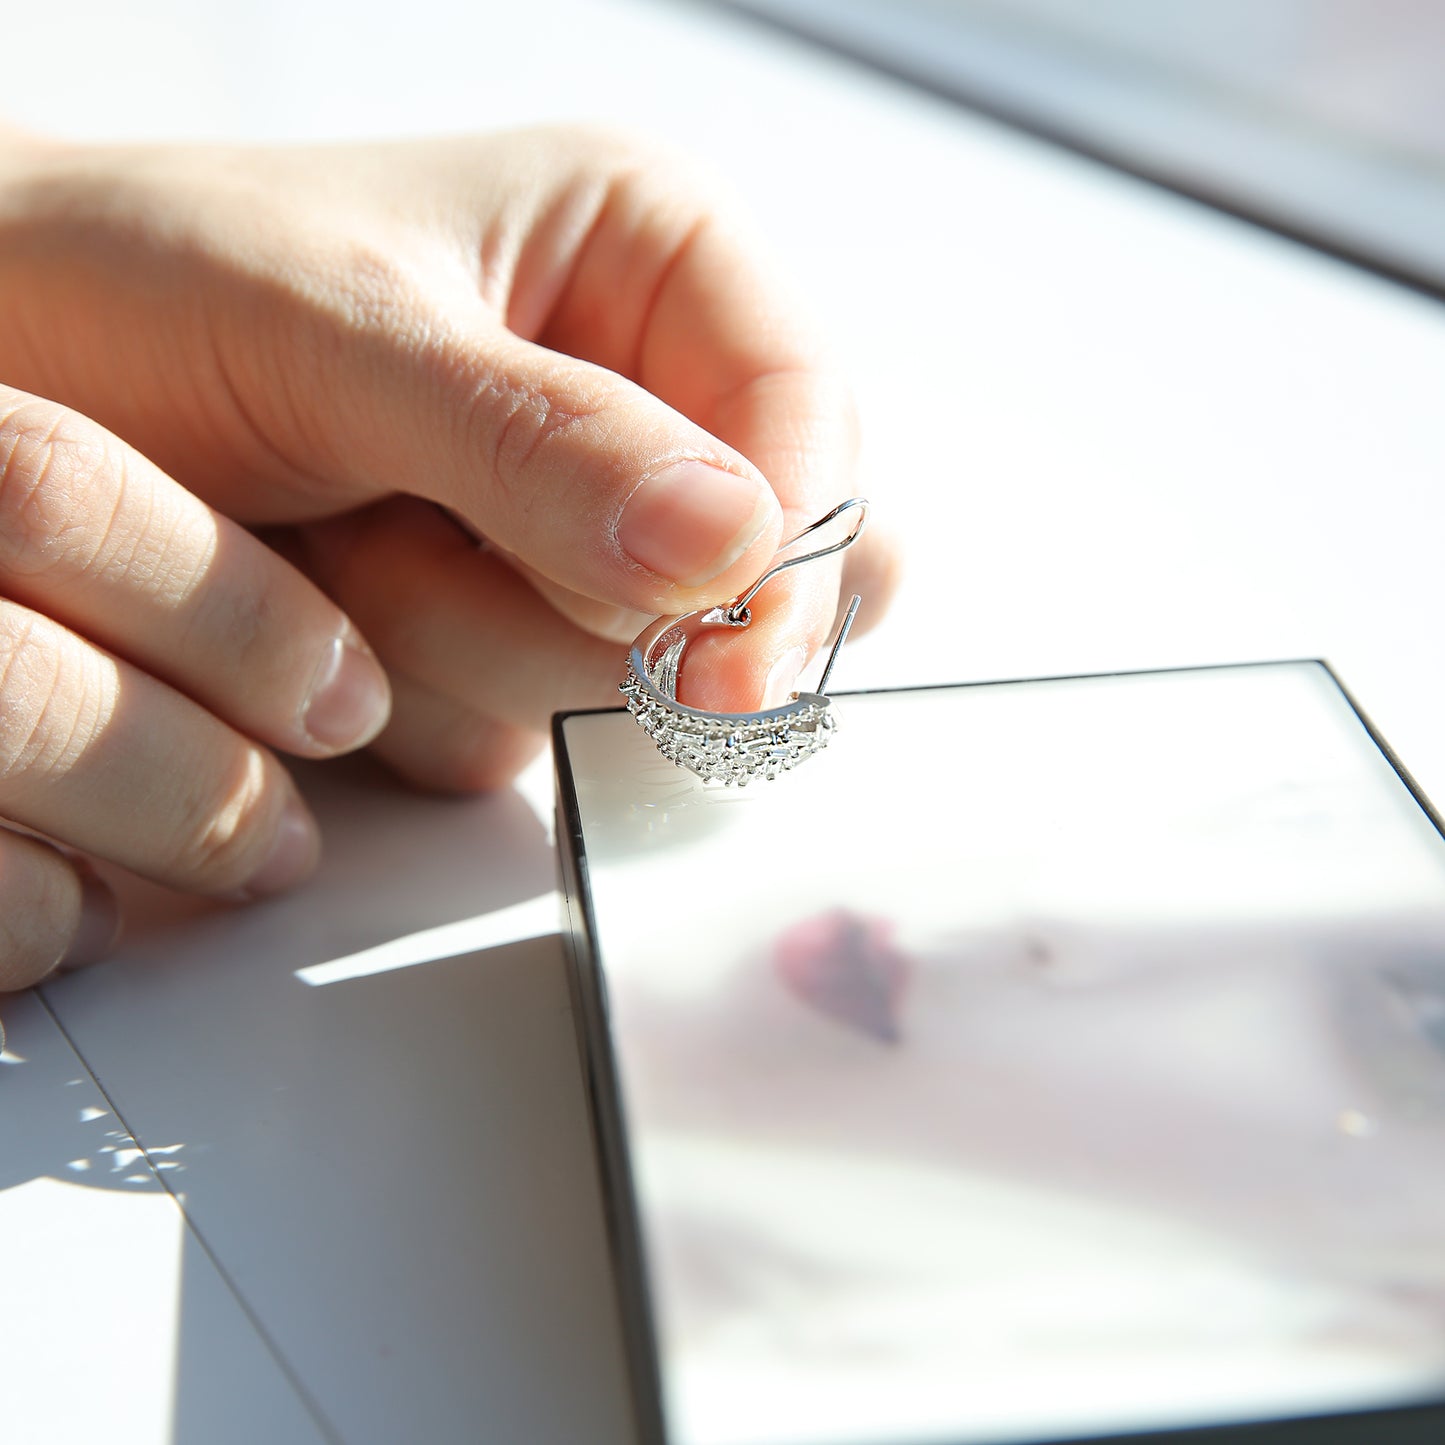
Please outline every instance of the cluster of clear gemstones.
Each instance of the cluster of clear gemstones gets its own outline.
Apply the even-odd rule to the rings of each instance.
[[[836,724],[827,699],[810,694],[800,695],[789,707],[758,714],[732,716],[702,713],[667,701],[654,686],[647,685],[630,661],[625,681],[619,685],[629,711],[665,757],[703,779],[744,786],[757,778],[774,779],[827,746]]]

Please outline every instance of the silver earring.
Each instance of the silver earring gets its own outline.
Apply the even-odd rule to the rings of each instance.
[[[684,706],[675,695],[685,650],[697,635],[715,629],[745,629],[751,622],[749,603],[769,580],[788,568],[831,555],[852,545],[865,529],[868,502],[854,497],[837,506],[782,545],[783,552],[847,512],[857,510],[857,521],[849,535],[835,544],[776,563],[736,598],[709,609],[657,620],[637,637],[628,656],[626,679],[619,685],[629,711],[667,759],[705,779],[743,786],[759,777],[771,780],[826,747],[837,723],[826,690],[834,664],[852,624],[862,598],[853,595],[815,692],[797,692],[783,705],[762,711],[734,714],[713,713]]]

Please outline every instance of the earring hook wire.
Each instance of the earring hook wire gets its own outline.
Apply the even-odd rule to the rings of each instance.
[[[750,619],[748,604],[768,581],[789,568],[823,558],[846,549],[862,535],[867,523],[868,500],[855,496],[842,502],[781,545],[779,552],[785,551],[850,510],[857,509],[859,513],[857,524],[848,535],[836,543],[774,564],[747,589],[722,610],[726,621],[735,626],[745,626]]]

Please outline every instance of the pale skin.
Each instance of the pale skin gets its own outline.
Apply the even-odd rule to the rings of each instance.
[[[327,149],[97,148],[0,134],[0,990],[106,955],[120,926],[113,896],[87,860],[107,859],[174,889],[246,900],[294,887],[316,866],[322,840],[278,753],[321,759],[368,745],[403,777],[428,788],[469,792],[503,785],[535,752],[553,710],[614,704],[626,642],[651,618],[732,597],[765,569],[781,541],[855,490],[856,430],[851,402],[813,331],[725,205],[686,161],[636,140],[571,128],[467,139]],[[893,547],[873,529],[841,558],[785,573],[760,594],[750,629],[700,646],[683,681],[686,702],[716,709],[752,708],[785,695],[828,635],[842,587],[866,594],[868,621],[880,617],[897,571]]]

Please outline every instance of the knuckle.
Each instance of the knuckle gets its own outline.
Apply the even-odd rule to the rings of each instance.
[[[72,572],[89,570],[103,546],[105,533],[97,535],[89,520],[97,513],[113,512],[118,499],[116,453],[107,436],[70,412],[53,404],[27,399],[0,415],[0,557],[13,575],[34,576],[57,570]]]
[[[522,517],[546,499],[546,489],[537,485],[538,475],[549,457],[570,434],[597,415],[597,405],[570,393],[565,383],[550,387],[497,372],[483,379],[466,410],[474,436],[474,453],[481,456],[496,487]]]
[[[178,496],[161,493],[129,465],[127,448],[109,434],[64,408],[29,400],[0,417],[0,569],[18,579],[112,586],[120,582],[169,606],[177,605],[192,592],[215,552],[215,537],[201,510],[177,505]]]
[[[102,729],[116,702],[114,666],[100,653],[83,653],[67,647],[58,627],[37,615],[17,608],[0,608],[0,781],[10,786],[54,778],[70,771]]]
[[[241,748],[228,768],[210,770],[211,786],[199,787],[185,802],[177,833],[178,843],[167,860],[166,873],[202,891],[226,891],[240,888],[257,870],[264,859],[264,849],[271,836],[277,810],[275,792],[265,756],[260,748],[249,744]]]
[[[383,335],[390,345],[421,342],[424,336],[426,308],[417,302],[421,287],[412,268],[385,246],[365,239],[349,237],[332,238],[325,255],[316,260],[317,268],[324,273],[322,280],[344,334]]]

